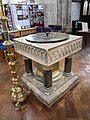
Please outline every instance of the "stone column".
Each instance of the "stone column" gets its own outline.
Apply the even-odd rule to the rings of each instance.
[[[67,8],[67,0],[62,0],[62,29],[66,28],[67,18],[67,11],[68,13]]]
[[[71,6],[72,0],[62,0],[62,28],[64,28],[70,29],[71,27]],[[69,27],[70,28],[68,28],[68,27]]]
[[[45,88],[48,89],[52,87],[52,68],[47,67],[43,67],[43,73],[44,85]]]
[[[43,70],[44,81],[44,85],[47,89],[48,88],[52,87],[52,70]]]
[[[62,25],[62,0],[57,0],[57,24]]]
[[[26,57],[23,57],[25,65],[25,71],[27,75],[31,75],[33,73],[32,64],[32,60]]]
[[[72,74],[71,75],[72,63],[72,56],[68,56],[70,57],[66,57],[65,60],[64,72],[63,75],[67,77],[71,76]]]
[[[71,28],[71,6],[72,0],[67,0],[67,12],[68,10],[67,15],[67,27],[69,31]]]
[[[48,27],[48,25],[52,25],[57,24],[57,0],[35,0],[35,3],[43,4],[44,6],[44,22],[45,20],[44,25],[46,27]]]

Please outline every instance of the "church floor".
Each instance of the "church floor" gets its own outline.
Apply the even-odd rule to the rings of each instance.
[[[10,97],[10,91],[12,84],[10,77],[10,67],[8,67],[7,63],[3,62],[5,61],[0,62],[0,120],[90,120],[90,47],[86,47],[75,55],[74,54],[73,61],[72,71],[78,75],[79,77],[79,84],[75,87],[73,91],[69,91],[63,98],[64,99],[60,99],[50,108],[48,108],[42,103],[33,95],[28,96],[27,100],[21,105],[21,109],[19,111],[15,111],[13,102],[12,101]],[[24,72],[24,63],[21,56],[19,56],[17,60],[17,67],[18,75],[21,77]],[[61,67],[63,67],[63,59],[60,63]]]

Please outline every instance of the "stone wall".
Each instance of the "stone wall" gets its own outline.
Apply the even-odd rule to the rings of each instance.
[[[77,4],[79,4],[79,5],[76,5],[75,11],[78,9],[77,13],[73,12],[75,10],[72,9],[71,8],[71,6],[72,0],[32,0],[27,0],[27,3],[30,4],[30,1],[35,1],[35,3],[43,4],[44,6],[44,20],[45,26],[47,26],[51,24],[53,25],[54,24],[58,24],[63,26],[64,27],[71,27],[71,15],[73,15],[73,20],[78,18],[76,18],[76,17],[80,18],[79,17],[80,12],[79,9],[80,11],[80,3],[76,3]],[[2,0],[4,4],[5,3],[9,3],[8,2],[12,4],[18,3],[18,1],[18,0]],[[78,1],[80,2],[80,0],[73,0],[74,1]],[[19,1],[23,1],[24,0],[20,0]],[[77,16],[76,15],[76,14],[79,15]],[[71,10],[72,10],[73,10],[72,12]]]
[[[57,24],[57,0],[35,0],[35,3],[43,4],[44,6],[44,18],[45,26],[47,26],[51,24]]]
[[[63,27],[71,26],[71,1],[73,0],[35,0],[36,3],[39,3],[44,5],[45,7],[45,26],[47,26],[51,24],[55,24],[54,25],[56,24],[63,25]]]
[[[72,2],[71,11],[71,21],[75,20],[79,20],[80,16],[80,11],[81,3],[79,2]]]

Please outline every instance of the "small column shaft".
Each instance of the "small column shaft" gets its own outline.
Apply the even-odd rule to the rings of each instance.
[[[65,60],[64,73],[65,76],[69,75],[70,76],[71,75],[72,65],[72,57],[70,56],[71,57],[66,57]]]
[[[25,65],[25,70],[27,74],[32,74],[33,73],[32,64],[32,60],[28,58],[24,57],[23,57]]]
[[[64,72],[69,73],[71,72],[72,66],[72,58],[65,58],[65,63]]]
[[[44,81],[44,85],[47,89],[48,88],[52,87],[52,70],[43,70]]]

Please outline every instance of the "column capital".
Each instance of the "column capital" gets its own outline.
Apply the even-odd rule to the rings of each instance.
[[[24,56],[23,55],[23,60],[29,60],[29,58]]]
[[[52,70],[54,68],[51,66],[42,66],[42,69],[46,71]]]
[[[69,59],[73,57],[73,55],[71,55],[67,57]]]

